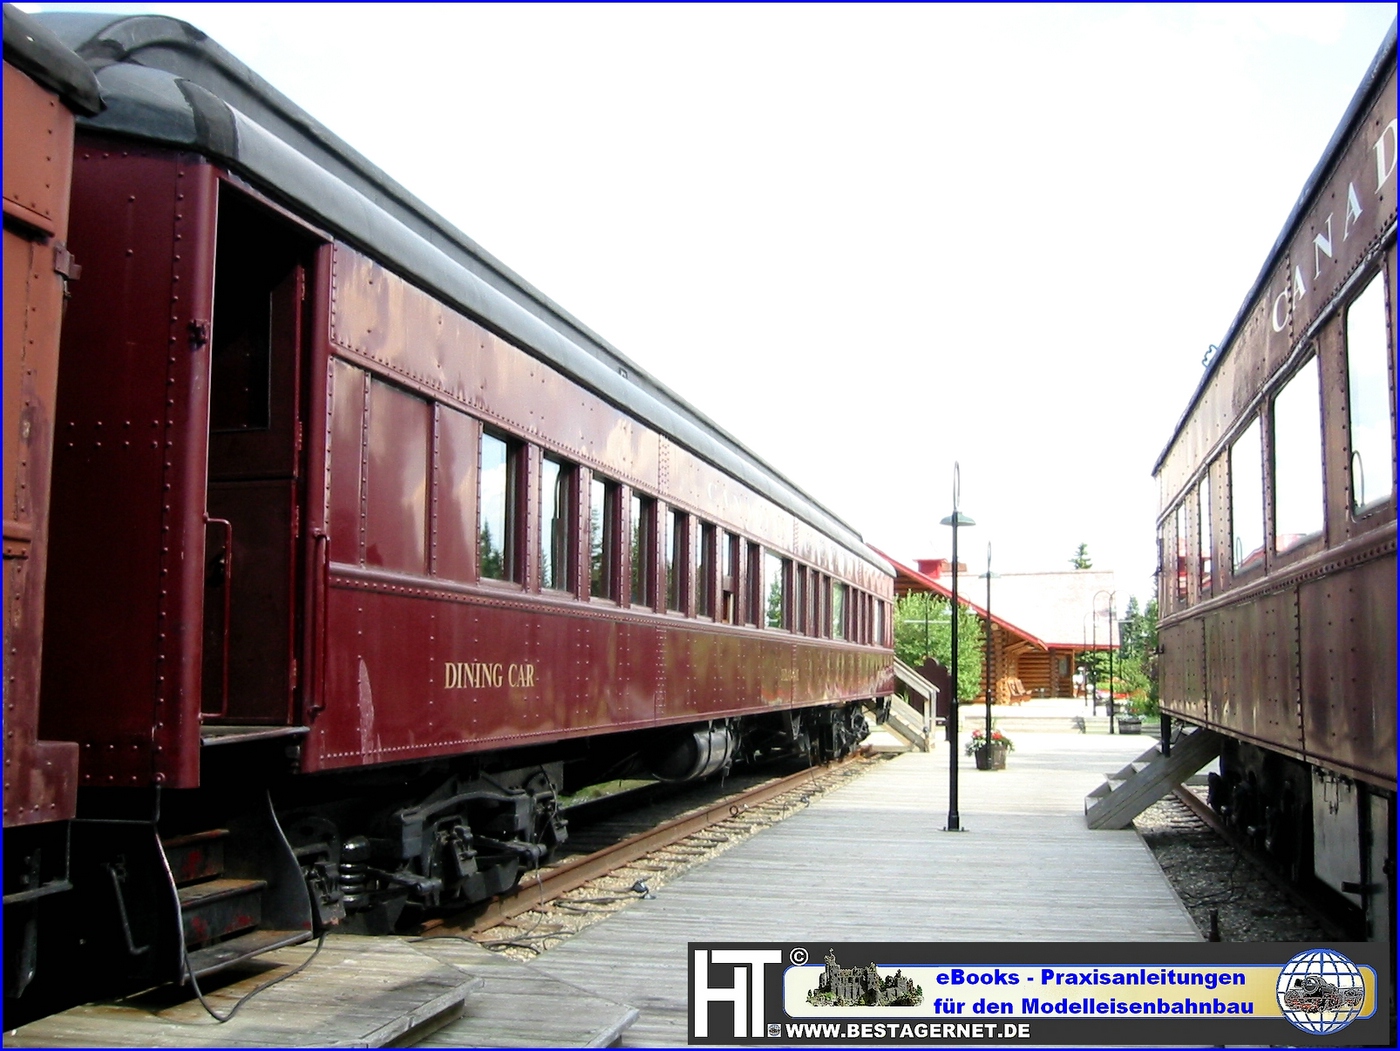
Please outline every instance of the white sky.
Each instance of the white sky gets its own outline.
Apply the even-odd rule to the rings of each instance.
[[[961,507],[979,526],[960,533],[960,555],[979,571],[990,540],[998,571],[1062,570],[1082,540],[1099,568],[1117,570],[1120,593],[1151,594],[1157,497],[1150,472],[1198,381],[1205,349],[1221,339],[1392,20],[1394,4],[1106,6],[637,6],[159,5],[20,5],[28,9],[166,12],[193,22],[527,279],[897,559],[948,555],[953,461],[961,461]]]

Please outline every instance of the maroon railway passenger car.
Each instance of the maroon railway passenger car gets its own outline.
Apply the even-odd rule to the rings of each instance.
[[[1211,805],[1287,872],[1334,903],[1340,925],[1356,937],[1387,940],[1394,922],[1396,825],[1396,204],[1397,190],[1396,39],[1393,26],[1154,471],[1160,486],[1160,630],[1162,711],[1228,735]]]
[[[852,530],[459,233],[201,33],[171,19],[49,14],[43,21],[95,67],[109,108],[79,129],[70,238],[86,269],[65,328],[59,390],[44,675],[44,733],[81,745],[73,866],[84,918],[51,942],[95,972],[122,958],[153,978],[198,975],[336,923],[383,930],[406,908],[478,901],[509,886],[567,833],[557,799],[577,786],[636,773],[677,780],[707,776],[735,762],[788,753],[822,759],[848,753],[867,732],[864,710],[892,692],[892,571]]]
[[[75,816],[79,752],[73,740],[43,739],[39,733],[39,686],[49,510],[49,482],[61,321],[67,282],[78,274],[66,245],[75,112],[93,114],[101,108],[96,78],[78,57],[21,11],[4,6],[4,656],[4,900],[6,909],[7,995],[22,991],[33,972],[39,902],[67,889],[67,820]]]

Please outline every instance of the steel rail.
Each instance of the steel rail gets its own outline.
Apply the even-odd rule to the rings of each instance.
[[[544,904],[632,862],[783,795],[816,783],[819,779],[873,754],[863,747],[849,757],[765,783],[725,799],[696,812],[678,817],[590,854],[574,858],[553,867],[523,876],[515,887],[492,900],[466,922],[459,924],[446,919],[429,920],[420,927],[421,935],[478,934]]]
[[[1200,820],[1238,853],[1247,859],[1260,874],[1321,926],[1328,937],[1338,940],[1346,940],[1350,937],[1344,926],[1333,916],[1305,894],[1303,890],[1273,868],[1267,859],[1262,857],[1234,832],[1225,826],[1212,808],[1185,785],[1177,785],[1173,791],[1175,796]]]

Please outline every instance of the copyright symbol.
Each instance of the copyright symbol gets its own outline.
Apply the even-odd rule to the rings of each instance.
[[[800,966],[805,964],[808,959],[808,953],[805,948],[800,946],[792,949],[789,954],[789,960],[794,965]]]

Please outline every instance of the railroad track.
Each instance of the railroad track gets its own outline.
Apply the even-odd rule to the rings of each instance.
[[[1135,823],[1166,877],[1205,937],[1238,942],[1345,940],[1341,927],[1300,889],[1290,884],[1219,822],[1215,814],[1190,788],[1183,786],[1140,814]]]
[[[431,919],[422,925],[419,935],[468,937],[487,945],[525,946],[532,954],[538,951],[537,943],[564,938],[609,912],[641,898],[689,868],[802,809],[810,799],[857,777],[881,759],[863,748],[847,759],[777,778],[727,796],[594,851],[527,874],[514,889],[484,906],[455,917]],[[560,910],[588,921],[558,923]],[[588,890],[581,898],[573,892]]]

